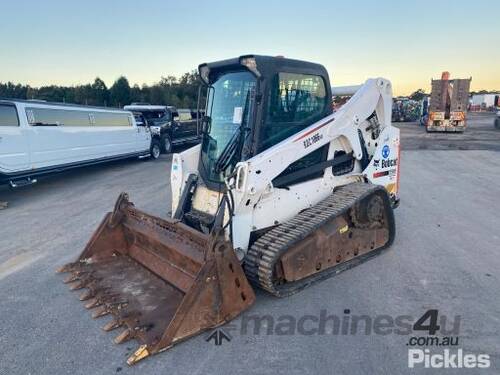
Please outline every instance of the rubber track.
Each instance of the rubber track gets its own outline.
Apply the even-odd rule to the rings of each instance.
[[[292,246],[303,239],[329,221],[347,212],[357,202],[379,191],[387,192],[382,186],[366,183],[353,183],[337,188],[332,195],[314,206],[303,211],[290,220],[274,228],[263,235],[252,245],[244,259],[244,267],[246,275],[252,284],[266,290],[275,296],[282,297],[293,294],[312,284],[352,267],[379,253],[383,249],[391,245],[394,238],[394,221],[392,209],[388,207],[390,237],[388,243],[383,247],[372,251],[348,261],[326,269],[302,280],[279,285],[274,283],[273,276],[274,269],[281,256]]]

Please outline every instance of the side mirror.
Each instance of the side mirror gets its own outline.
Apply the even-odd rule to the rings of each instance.
[[[196,113],[196,121],[197,133],[198,135],[208,133],[209,129],[206,124],[210,122],[207,120],[207,116],[205,116],[205,112],[206,108],[201,108],[201,103],[203,100],[207,100],[210,87],[203,83],[198,86],[198,93]]]

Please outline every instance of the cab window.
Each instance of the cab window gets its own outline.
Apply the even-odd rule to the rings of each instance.
[[[187,121],[191,121],[193,118],[190,110],[179,110],[176,112],[174,112],[174,121],[184,122]]]
[[[26,111],[29,125],[46,125],[69,126],[91,126],[91,118],[88,111],[77,111],[58,109],[34,107],[36,108],[27,108]]]
[[[268,95],[268,110],[263,129],[261,133],[259,152],[271,147],[311,125],[325,116],[327,112],[328,98],[324,80],[321,76],[315,75],[281,72],[275,76],[271,83]],[[328,147],[327,145],[307,155],[288,166],[273,182],[277,187],[281,185],[282,178],[291,174],[310,167],[326,160]],[[306,174],[286,184],[291,185],[322,176],[323,171],[311,174]]]
[[[321,76],[304,74],[282,72],[277,74],[271,82],[268,99],[268,109],[264,127],[261,134],[260,151],[269,148],[310,125],[322,118],[327,102],[325,83]]]
[[[178,112],[179,116],[179,121],[191,121],[192,119],[191,111],[180,111]]]
[[[19,121],[18,119],[16,107],[12,105],[0,105],[0,126],[19,126]]]

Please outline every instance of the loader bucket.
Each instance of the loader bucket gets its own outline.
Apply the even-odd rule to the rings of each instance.
[[[71,273],[63,282],[69,283],[72,290],[85,289],[79,299],[86,302],[85,307],[93,310],[93,318],[111,314],[113,319],[102,328],[106,331],[122,327],[122,332],[114,339],[117,344],[132,339],[139,341],[139,348],[126,362],[131,365],[148,356],[167,349],[182,340],[206,330],[228,322],[250,306],[255,301],[255,295],[247,280],[230,242],[225,240],[221,227],[224,207],[219,208],[214,229],[209,235],[199,232],[176,220],[157,218],[137,210],[129,200],[127,194],[121,193],[112,212],[107,214],[76,262],[65,265],[57,271]]]

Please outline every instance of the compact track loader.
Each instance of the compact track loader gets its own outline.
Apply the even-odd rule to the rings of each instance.
[[[74,289],[86,289],[80,296],[95,317],[111,314],[113,319],[103,327],[106,331],[121,327],[122,331],[114,341],[118,343],[134,338],[141,344],[127,362],[132,364],[150,355],[167,349],[179,341],[227,322],[252,305],[255,299],[251,285],[262,288],[277,296],[287,296],[363,261],[391,245],[395,234],[393,208],[399,203],[399,130],[391,125],[392,90],[390,82],[381,78],[367,80],[363,85],[331,89],[326,68],[317,64],[283,58],[249,55],[199,66],[199,74],[207,89],[206,114],[200,123],[203,134],[203,143],[173,156],[171,169],[172,217],[163,219],[149,215],[135,208],[124,192],[118,199],[113,212],[108,213],[76,262],[63,266],[59,271],[71,273],[65,280]],[[342,106],[333,112],[331,95],[353,96]]]

